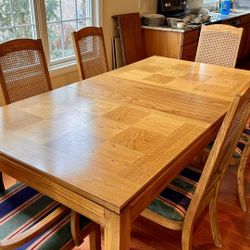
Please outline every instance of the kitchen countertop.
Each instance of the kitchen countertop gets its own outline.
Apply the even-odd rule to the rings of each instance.
[[[246,9],[240,8],[242,9],[232,9],[229,14],[230,15],[225,15],[215,12],[210,12],[210,14],[211,18],[209,22],[203,23],[203,24],[207,25],[220,22],[221,21],[233,19],[244,15],[250,14],[250,9]],[[147,29],[151,29],[155,30],[166,31],[182,33],[196,29],[199,29],[201,25],[202,24],[189,24],[184,28],[180,29],[178,28],[172,27],[165,25],[159,27],[149,26],[142,26],[142,28]]]

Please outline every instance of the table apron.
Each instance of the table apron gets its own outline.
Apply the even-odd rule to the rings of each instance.
[[[15,163],[7,159],[0,154],[0,170],[9,175],[22,182],[55,200],[64,205],[79,213],[100,224],[105,224],[105,208],[89,200],[70,190],[65,187],[54,182],[54,181],[42,176],[38,173],[36,173],[28,169],[20,163]]]

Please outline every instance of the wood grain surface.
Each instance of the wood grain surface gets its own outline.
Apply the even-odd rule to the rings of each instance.
[[[77,211],[106,226],[105,235],[111,238],[107,242],[108,249],[128,249],[127,241],[130,229],[129,225],[151,201],[166,185],[206,144],[217,131],[230,102],[237,93],[244,93],[249,86],[250,72],[217,66],[201,64],[154,56],[119,69],[37,96],[0,108],[0,169]],[[117,238],[113,240],[112,229],[120,227]]]

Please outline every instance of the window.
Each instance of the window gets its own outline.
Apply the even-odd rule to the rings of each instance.
[[[17,38],[36,38],[40,37],[43,41],[44,48],[46,56],[50,64],[54,64],[74,59],[74,54],[71,36],[73,31],[85,26],[95,25],[96,24],[95,20],[97,11],[95,7],[96,5],[94,0],[43,0],[39,1],[35,0],[0,0],[0,42],[2,42]]]
[[[34,7],[32,1],[28,0],[24,0],[20,1],[16,0],[1,0],[0,3],[0,42],[10,40],[16,38],[20,38],[24,37],[33,38],[37,37],[34,13]]]

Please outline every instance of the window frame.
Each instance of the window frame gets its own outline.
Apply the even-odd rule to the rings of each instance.
[[[48,66],[54,69],[58,68],[65,67],[65,65],[70,65],[75,64],[76,60],[74,54],[72,56],[61,58],[54,60],[50,60],[49,41],[48,30],[46,16],[46,0],[30,0],[29,2],[33,5],[29,8],[34,8],[34,12],[33,19],[35,22],[34,27],[33,25],[34,33],[36,38],[40,38],[42,41],[46,59]],[[101,0],[88,0],[91,1],[92,20],[92,24],[95,25],[99,25],[100,23],[101,18],[100,11]]]
[[[37,34],[38,38],[41,38],[43,43],[45,54],[45,56],[49,66],[54,66],[62,64],[67,64],[67,62],[72,65],[72,61],[75,61],[75,56],[73,55],[66,58],[62,58],[57,60],[51,61],[50,58],[49,45],[48,30],[46,20],[46,11],[45,0],[41,0],[39,1],[33,0],[34,11],[35,13],[35,17],[37,17],[36,23],[37,25]],[[92,13],[92,21],[93,25],[99,25],[100,21],[100,10],[99,5],[100,7],[100,2],[97,0],[89,0],[91,1]]]

